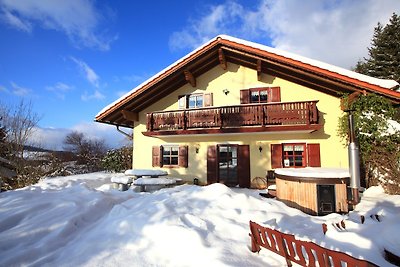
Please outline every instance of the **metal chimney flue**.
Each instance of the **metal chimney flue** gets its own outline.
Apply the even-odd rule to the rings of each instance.
[[[356,141],[354,125],[354,120],[353,115],[350,110],[348,114],[349,130],[349,144],[348,149],[349,163],[350,181],[350,185],[352,192],[352,197],[351,204],[355,205],[360,202],[359,192],[360,184],[360,168],[359,149]]]

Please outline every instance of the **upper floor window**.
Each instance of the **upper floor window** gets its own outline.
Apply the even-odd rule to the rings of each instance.
[[[240,90],[240,104],[259,103],[281,102],[280,91],[280,87],[265,87],[261,88],[256,88],[246,89]]]
[[[268,95],[267,88],[257,88],[253,89],[250,89],[250,102],[253,103],[266,103],[268,99]]]
[[[188,96],[188,104],[187,108],[199,108],[203,107],[203,94],[193,94]]]
[[[212,106],[212,93],[203,93],[205,94],[200,93],[196,93],[196,94],[183,95],[179,96],[178,102],[179,108],[180,109],[185,109],[189,108],[189,109],[206,107],[211,106]]]

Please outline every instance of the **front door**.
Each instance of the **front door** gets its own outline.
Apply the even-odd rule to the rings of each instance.
[[[228,186],[235,186],[239,184],[238,175],[238,149],[237,145],[219,145],[218,148],[218,173],[219,171],[218,182],[225,184]]]
[[[218,145],[216,146],[209,146],[207,153],[207,180],[208,184],[217,182],[225,184],[232,187],[236,186],[243,187],[250,187],[250,160],[249,145]]]

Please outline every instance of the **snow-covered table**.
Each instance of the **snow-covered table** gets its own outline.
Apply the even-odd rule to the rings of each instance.
[[[156,177],[165,176],[169,174],[165,171],[161,170],[143,169],[131,169],[125,171],[125,175],[130,176],[134,176],[137,178],[139,178],[145,176],[149,176],[153,178],[158,178]]]
[[[141,190],[139,191],[144,192],[146,191],[146,186],[158,186],[163,187],[171,185],[174,185],[181,181],[181,179],[176,178],[160,177],[158,178],[139,178],[135,180],[134,179],[133,185],[135,185],[140,186]]]

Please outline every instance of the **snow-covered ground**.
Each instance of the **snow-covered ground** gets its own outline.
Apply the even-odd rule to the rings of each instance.
[[[116,174],[95,173],[47,179],[33,186],[0,194],[0,266],[175,266],[286,266],[283,258],[265,249],[258,254],[250,252],[249,220],[286,232],[295,234],[297,239],[310,240],[328,248],[346,252],[354,256],[366,259],[380,266],[392,266],[382,258],[384,247],[400,256],[400,196],[386,196],[379,187],[370,188],[364,194],[362,201],[355,210],[348,215],[333,214],[322,217],[309,216],[278,201],[260,197],[257,190],[229,188],[221,184],[206,186],[183,185],[150,193],[136,193],[132,190],[122,192],[112,189],[110,178]],[[331,224],[345,220],[346,229],[338,229]],[[322,231],[322,223],[329,225],[325,237]],[[362,214],[366,217],[364,224],[359,220]],[[379,221],[375,218],[374,214],[378,214]]]

